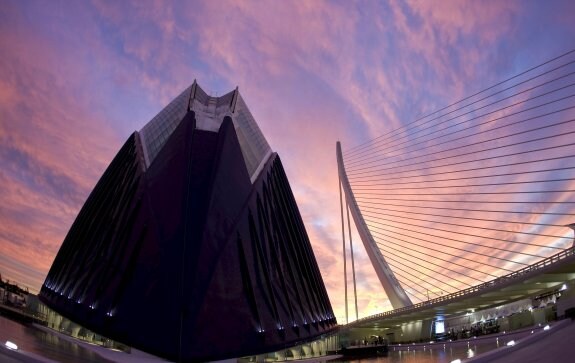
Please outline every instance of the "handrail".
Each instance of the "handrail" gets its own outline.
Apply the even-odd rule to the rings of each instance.
[[[575,246],[563,250],[556,254],[548,257],[535,263],[508,274],[478,285],[443,296],[408,306],[376,314],[359,319],[344,326],[351,326],[372,320],[418,309],[427,306],[475,293],[488,287],[493,287],[517,278],[559,262],[571,256],[575,255]]]

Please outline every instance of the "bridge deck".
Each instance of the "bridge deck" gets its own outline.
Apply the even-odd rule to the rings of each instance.
[[[376,327],[380,328],[400,324],[407,321],[430,319],[438,315],[446,317],[463,314],[473,309],[479,310],[497,306],[527,298],[531,298],[554,288],[558,288],[564,283],[575,280],[575,248],[571,247],[525,268],[485,283],[438,298],[429,301],[367,317],[345,325],[342,329],[362,327]]]

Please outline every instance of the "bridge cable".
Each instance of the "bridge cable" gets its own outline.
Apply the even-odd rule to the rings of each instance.
[[[550,81],[545,82],[536,86],[519,92],[503,98],[493,102],[459,115],[450,119],[442,121],[432,126],[436,126],[461,117],[477,111],[503,101],[517,96],[521,94],[554,82],[570,76],[575,74],[575,72],[572,72],[565,75],[563,75]],[[569,85],[558,88],[525,100],[520,103],[524,103],[531,100],[571,87],[574,84],[569,84]],[[346,160],[351,161],[358,159],[363,155],[351,155],[347,154]],[[423,129],[419,129],[415,134],[426,130],[432,128],[431,126]],[[457,110],[448,113],[437,118],[427,121],[426,123],[447,115]],[[380,149],[375,149],[370,152],[382,151]],[[510,105],[498,110],[514,106],[515,105]],[[413,134],[408,134],[404,137],[413,136]],[[570,63],[575,63],[574,61]],[[430,134],[426,134],[425,136]]]
[[[428,277],[433,280],[438,281],[450,287],[456,291],[457,291],[457,288],[449,283],[441,280],[434,276],[432,276],[422,272],[421,274],[426,277]],[[410,260],[406,260],[410,263],[418,267],[437,273],[438,272],[431,269],[430,268]],[[399,264],[401,264],[404,262],[399,261],[390,255],[386,255],[386,258]],[[428,282],[431,286],[448,294],[450,293],[438,286],[436,286]],[[441,276],[446,277],[451,280],[451,277],[446,275],[442,273],[440,273]],[[412,276],[416,277],[416,276],[409,274]]]
[[[471,171],[487,170],[512,166],[533,164],[543,162],[558,161],[575,157],[575,155],[567,155],[563,156],[517,162],[504,164],[500,164],[493,166],[486,166],[464,169],[453,170],[441,172],[429,173],[424,173],[416,175],[422,177],[461,173]],[[354,185],[358,181],[370,182],[375,181],[368,179],[377,175],[373,175],[371,176],[358,178],[348,177],[349,180],[355,180]],[[397,177],[388,177],[384,180],[392,180],[412,178],[414,176],[401,176]],[[393,173],[398,174],[415,171],[422,171],[430,168],[421,168],[401,172]],[[575,145],[575,143],[560,146],[560,147],[571,146]],[[440,167],[451,166],[455,164],[448,164],[447,165],[443,165]],[[553,150],[555,148],[550,148],[545,151]],[[572,167],[566,167],[566,169],[572,169]],[[560,167],[556,170],[562,170]],[[379,176],[387,175],[386,173]]]
[[[575,166],[568,166],[566,167],[560,167],[548,169],[543,169],[528,171],[505,173],[485,175],[474,176],[454,178],[441,179],[429,180],[424,180],[403,182],[385,183],[378,183],[374,184],[369,181],[365,185],[360,181],[354,183],[355,186],[377,186],[400,185],[431,183],[452,181],[469,180],[474,179],[491,178],[507,176],[515,176],[531,174],[562,171],[569,170],[575,170]],[[400,177],[398,178],[387,178],[384,180],[388,181],[392,179],[405,179],[409,177]],[[571,155],[566,157],[572,157]],[[547,182],[548,180],[542,181]],[[470,186],[468,185],[462,185],[465,186]]]
[[[455,123],[453,123],[441,129],[430,132],[396,144],[391,144],[382,149],[373,150],[372,153],[381,153],[386,150],[394,148],[393,149],[397,150],[397,146],[401,145],[447,130],[481,118],[489,115],[498,113],[504,110],[527,103],[527,102],[573,86],[575,83],[573,83],[524,100],[513,104],[507,105],[498,109]],[[418,145],[424,142],[427,142],[465,131],[499,120],[537,109],[545,106],[572,98],[575,95],[571,94],[571,95],[561,97],[557,99],[511,113],[501,117],[489,120],[444,135],[427,140],[421,141],[414,145]],[[373,156],[365,156],[360,159],[354,159],[344,158],[347,166],[361,165],[361,162],[375,157]],[[478,111],[476,110],[472,110],[465,114],[445,120],[433,126],[436,127],[444,123],[455,120],[462,116]],[[424,131],[425,130],[420,130],[417,132]],[[503,125],[505,128],[507,125]],[[489,132],[493,130],[488,130]]]
[[[425,256],[430,257],[433,259],[439,260],[444,262],[448,262],[453,265],[477,272],[490,278],[498,278],[499,276],[471,267],[468,265],[463,265],[457,262],[447,260],[440,257],[434,254],[429,254],[415,249],[411,252],[416,252]],[[388,244],[388,245],[385,245],[380,242],[376,241],[376,244],[383,246],[390,247],[389,244],[401,247],[405,246],[393,241],[398,241],[409,243],[408,241],[395,237],[387,235],[383,233],[379,233],[378,232],[379,236],[391,238],[394,240],[385,240]],[[482,283],[487,282],[487,281],[474,277],[470,275],[464,275],[469,278]],[[455,255],[441,251],[437,251],[453,257],[459,257]],[[471,259],[468,261],[472,262],[477,263],[477,261]],[[491,268],[500,269],[499,267],[487,266]],[[423,248],[427,248],[427,247],[415,244],[416,245]],[[503,270],[507,273],[508,271]],[[464,274],[458,273],[462,275]]]
[[[384,248],[393,250],[397,254],[404,256],[405,255],[411,257],[415,259],[441,268],[459,275],[463,275],[470,278],[482,283],[486,281],[462,274],[462,273],[452,269],[446,267],[425,259],[419,257],[409,253],[394,247],[389,245],[390,241],[384,240],[384,241],[389,243],[385,245],[377,241],[375,242],[382,248],[379,248],[382,253]],[[466,282],[460,280],[451,276],[442,273],[438,273],[443,276],[467,286],[472,288],[472,285]],[[420,263],[419,266],[426,269],[434,272],[434,274],[438,272]],[[428,257],[429,255],[426,254],[417,250],[409,250],[412,252],[416,252]],[[451,263],[451,261],[435,257],[442,261]],[[460,289],[448,283],[445,283],[449,286],[455,289]],[[457,265],[462,267],[467,268],[467,266],[461,265]],[[410,258],[407,260],[411,262]],[[480,272],[483,274],[483,272],[479,271]]]
[[[504,139],[550,128],[567,124],[575,121],[575,119],[570,119],[551,124],[548,124],[531,129],[493,138],[442,150],[429,153],[429,146],[411,151],[411,152],[420,151],[426,151],[425,157],[448,152],[460,149],[467,149],[470,147],[485,144]],[[433,147],[447,144],[451,144],[466,138],[475,137],[480,134],[491,132],[495,130],[520,124],[529,121],[538,120],[543,116],[547,116],[575,108],[575,106],[571,106],[566,108],[531,117],[484,131],[473,134],[460,137],[433,145]],[[571,134],[573,132],[563,132],[557,134],[498,146],[486,148],[473,152],[476,153],[496,150],[508,147],[526,144],[531,142],[547,140]],[[361,170],[368,170],[379,167],[396,163],[405,162],[412,160],[421,158],[423,156],[416,156],[405,159],[387,162],[360,168],[349,168],[349,175],[359,174]],[[432,161],[442,160],[459,157],[471,154],[470,152],[463,152],[465,153],[428,160],[420,161],[415,163],[399,165],[402,167],[424,163],[428,163]]]
[[[450,246],[439,242],[433,242],[422,238],[418,238],[418,240],[449,248],[463,252],[467,253],[499,260],[505,262],[512,263],[524,266],[528,266],[528,264],[521,262],[515,261],[501,257],[494,256],[479,252],[467,250],[463,248],[459,247]],[[372,223],[387,227],[393,227],[410,232],[417,233],[430,236],[427,234],[419,231],[415,231],[404,228],[401,228],[384,224],[386,223],[375,222],[371,220],[366,220]],[[380,229],[384,231],[407,237],[414,238],[408,235],[402,233],[371,225],[367,224],[376,229]],[[511,270],[499,267],[499,269],[505,270],[509,272],[514,272]],[[493,268],[497,268],[496,266],[485,264],[486,265]],[[413,242],[412,241],[410,244],[421,246]],[[444,251],[434,250],[441,253],[445,253]],[[432,248],[426,247],[430,250]],[[505,251],[508,252],[514,252],[512,251]],[[469,261],[477,262],[473,260]],[[491,248],[491,246],[487,246]]]
[[[433,237],[469,245],[481,247],[488,247],[500,251],[509,252],[513,252],[522,255],[532,257],[544,258],[544,256],[541,256],[530,253],[524,252],[517,252],[503,248],[499,247],[487,246],[483,244],[479,243],[472,242],[459,240],[452,238],[443,236],[439,236],[429,233],[411,230],[411,229],[400,227],[395,226],[395,228],[410,232],[418,233],[426,236]],[[401,223],[411,226],[419,228],[431,229],[449,233],[453,233],[450,231],[433,227],[420,226],[415,224]],[[456,248],[450,246],[444,245],[437,243],[439,245],[451,248]],[[390,227],[392,227],[388,225],[384,224],[376,222],[376,223]],[[475,252],[464,250],[465,252],[475,253]],[[486,238],[483,236],[476,236],[480,238]],[[375,221],[367,219],[367,221],[373,222]],[[505,261],[510,262],[509,259]],[[392,233],[398,233],[397,231]],[[391,222],[396,222],[392,220]],[[388,230],[386,231],[393,232]]]
[[[405,222],[399,222],[394,220],[384,219],[382,220],[386,221],[393,222],[420,228],[430,229],[439,231],[444,232],[478,238],[495,240],[504,242],[513,243],[512,241],[497,239],[492,237],[475,235],[463,232],[457,232],[429,226],[423,226],[409,223]],[[442,224],[454,226],[472,228],[484,230],[492,230],[502,232],[508,232],[510,231],[503,230],[491,229],[487,227],[482,227],[462,225],[447,223],[442,223]],[[527,232],[515,232],[518,233],[546,237],[550,237],[554,238],[554,236]],[[453,240],[459,242],[474,245],[479,245],[472,242],[468,242],[457,240]],[[542,256],[525,253],[520,254],[528,255],[532,257],[544,257]],[[444,239],[448,239],[445,237],[427,234],[431,236]],[[400,229],[407,230],[412,232],[416,232],[415,231],[400,227],[395,227]],[[375,217],[367,212],[366,215],[370,217]],[[491,247],[495,249],[501,250],[500,248]],[[373,220],[365,219],[373,222],[377,222]],[[523,244],[525,243],[517,242],[519,244]],[[507,252],[511,252],[513,251],[505,250]],[[422,232],[417,232],[415,233],[424,233]],[[425,221],[424,219],[419,221]]]
[[[415,275],[411,272],[407,271],[404,269],[395,264],[390,262],[389,265],[394,268],[405,273],[406,274],[418,280],[417,285],[422,288],[429,291],[428,287],[422,285],[422,283],[426,283],[435,289],[439,290],[445,293],[445,294],[449,294],[449,292],[445,290],[440,287],[433,284],[427,281],[423,282],[423,279],[420,277]],[[423,276],[427,277],[431,277],[429,275],[419,271]],[[437,293],[432,290],[432,292],[436,294],[437,296],[441,296],[441,295]],[[390,261],[394,261],[394,259],[390,257]]]
[[[424,289],[426,288],[424,287],[410,279],[406,277],[402,274],[398,272],[395,272],[395,275],[399,276],[408,281],[414,285],[416,285]],[[421,295],[426,296],[418,290],[416,289],[411,285],[407,285],[410,286],[407,288],[405,292],[413,296],[415,296],[412,292],[411,294],[409,290],[412,290]],[[398,270],[404,271],[402,270],[398,268]],[[418,300],[421,300],[419,297]]]
[[[410,126],[424,119],[447,109],[462,102],[472,98],[480,94],[490,90],[509,81],[519,77],[530,72],[571,54],[575,53],[575,49],[563,54],[531,68],[506,79],[473,94],[469,96],[463,98],[451,104],[419,118],[402,127],[397,128],[385,134],[346,150],[346,154],[350,154],[356,150],[374,142],[376,140],[386,136],[389,134],[398,130],[403,130],[406,126]]]
[[[512,153],[510,154],[481,158],[477,159],[458,162],[436,166],[432,167],[432,169],[440,168],[442,167],[453,166],[471,163],[476,163],[482,161],[494,160],[511,156],[519,156],[531,153],[537,152],[541,152],[553,150],[559,148],[571,146],[575,145],[575,141],[574,143],[563,144],[559,145],[541,148],[525,151]],[[396,173],[403,173],[416,171],[430,169],[428,168],[415,168],[417,169],[405,170]],[[514,166],[533,162],[515,162],[509,166]],[[378,170],[376,171],[388,170],[395,169],[391,167]],[[353,175],[349,177],[349,181],[354,180]],[[374,176],[382,176],[387,174],[379,174],[377,175],[371,175]],[[564,134],[571,134],[575,133],[575,131],[566,133]],[[415,163],[411,165],[421,164],[419,163]],[[522,142],[521,144],[528,143],[526,142]],[[360,172],[355,174],[361,174]],[[407,166],[412,166],[410,165],[404,165]]]
[[[543,226],[566,227],[566,225],[535,223],[520,221],[497,220],[476,218],[432,214],[422,213],[381,208],[376,210],[395,211],[400,213],[425,215],[437,217],[441,217],[459,219],[466,219],[478,221],[493,222],[507,223],[528,225],[539,226]],[[492,238],[491,237],[475,235],[469,235],[474,237],[491,239],[503,242],[520,244],[528,246],[553,249],[559,250],[563,250],[563,248],[551,246],[542,245],[531,243],[515,241]],[[560,239],[570,239],[570,237],[552,235],[534,234],[538,236]],[[391,214],[383,214],[383,215],[401,218],[404,217]],[[430,222],[436,222],[431,220],[426,220],[407,218],[408,219]],[[456,225],[459,226],[473,228],[481,228],[476,226],[460,225]],[[507,230],[493,229],[500,232],[508,232]],[[374,208],[366,207],[369,211],[373,211]],[[451,233],[455,232],[450,231]]]
[[[479,218],[451,215],[428,213],[417,212],[385,208],[375,208],[368,206],[364,207],[371,210],[380,210],[397,212],[401,213],[423,215],[437,217],[459,219],[471,220],[475,221],[494,222],[517,224],[523,224],[536,226],[555,227],[565,227],[565,224],[543,223],[538,223],[532,222],[504,220],[483,218]],[[551,235],[546,237],[563,238],[563,236]],[[389,214],[382,214],[384,215],[397,217],[404,218],[400,216]],[[415,219],[405,217],[409,219],[424,221],[428,220]],[[459,210],[470,211],[470,209],[464,209],[460,208]],[[557,213],[545,213],[551,215],[557,215]],[[385,203],[376,203],[382,205],[388,205]],[[571,215],[566,213],[561,213],[561,215]],[[464,225],[459,226],[469,227],[470,226]],[[437,209],[436,207],[431,209]],[[533,212],[528,214],[534,214]],[[358,201],[358,206],[360,203]],[[536,213],[539,215],[540,213]]]

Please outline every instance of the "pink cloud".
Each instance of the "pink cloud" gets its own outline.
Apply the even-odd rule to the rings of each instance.
[[[511,72],[514,58],[513,50],[504,51],[505,45],[521,43],[515,40],[529,25],[521,23],[527,11],[512,2],[438,2],[379,3],[317,2],[216,2],[190,3],[94,1],[88,5],[74,5],[72,18],[67,9],[55,7],[45,10],[8,7],[10,21],[0,26],[0,46],[4,56],[0,61],[0,146],[2,153],[4,192],[0,192],[4,205],[11,205],[0,212],[0,254],[19,261],[11,270],[24,277],[26,268],[44,273],[81,204],[124,138],[132,131],[139,128],[195,78],[206,89],[224,93],[238,86],[273,149],[281,156],[306,225],[338,319],[344,316],[341,238],[334,142],[341,140],[345,149],[397,128],[431,110],[443,106]],[[360,316],[391,308],[355,235]],[[26,18],[44,20],[34,26]],[[32,216],[33,229],[23,216]],[[20,248],[21,244],[31,248],[29,254]]]
[[[92,91],[80,88],[86,79],[84,70],[71,59],[63,58],[57,49],[43,41],[30,30],[22,26],[16,36],[13,32],[1,32],[0,41],[5,56],[0,61],[0,106],[3,116],[0,120],[0,159],[2,163],[1,181],[3,186],[0,196],[3,206],[0,212],[0,254],[13,263],[2,263],[3,277],[17,280],[34,290],[38,289],[65,234],[80,206],[113,154],[118,140],[114,131],[97,121],[99,112],[91,108]],[[66,78],[54,71],[66,68]]]
[[[463,96],[468,83],[475,79],[477,70],[490,57],[473,47],[464,52],[458,52],[455,60],[450,52],[466,42],[486,46],[507,35],[514,24],[509,18],[514,6],[492,3],[489,8],[481,10],[459,5],[454,9],[444,9],[446,13],[415,4],[401,7],[395,2],[386,12],[394,16],[374,24],[378,31],[389,34],[387,38],[368,33],[361,26],[361,15],[357,8],[317,3],[311,4],[274,4],[273,8],[262,5],[256,9],[242,4],[229,4],[229,11],[224,13],[221,4],[207,3],[199,11],[189,11],[192,22],[198,25],[196,38],[199,43],[200,56],[212,65],[214,71],[238,84],[273,147],[280,152],[315,249],[337,315],[341,317],[343,286],[341,275],[342,266],[338,240],[340,233],[334,142],[338,139],[351,146],[357,136],[350,132],[348,116],[353,115],[353,125],[367,128],[367,135],[375,136],[396,128],[418,114],[405,114],[404,103],[415,93],[420,111],[437,107],[433,100],[423,98],[421,88],[430,87],[436,93],[433,99],[452,100]],[[360,246],[356,242],[358,261],[366,262],[357,266],[367,287],[379,286]],[[360,287],[362,296],[369,296],[363,306],[389,306],[386,301],[374,302],[375,295]],[[368,5],[365,11],[373,13],[382,12],[382,7]],[[371,39],[365,46],[360,46],[363,37]],[[474,17],[473,22],[465,21],[465,17]],[[267,90],[278,88],[275,94]]]

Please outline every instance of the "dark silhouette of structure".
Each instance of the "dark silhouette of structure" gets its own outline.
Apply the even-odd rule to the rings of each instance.
[[[216,360],[257,354],[282,349],[289,345],[312,339],[335,328],[336,322],[311,246],[279,156],[270,149],[237,89],[221,97],[209,97],[195,82],[141,130],[132,134],[119,151],[93,190],[70,229],[56,257],[40,293],[40,299],[50,307],[70,319],[102,335],[159,356],[178,361]]]

